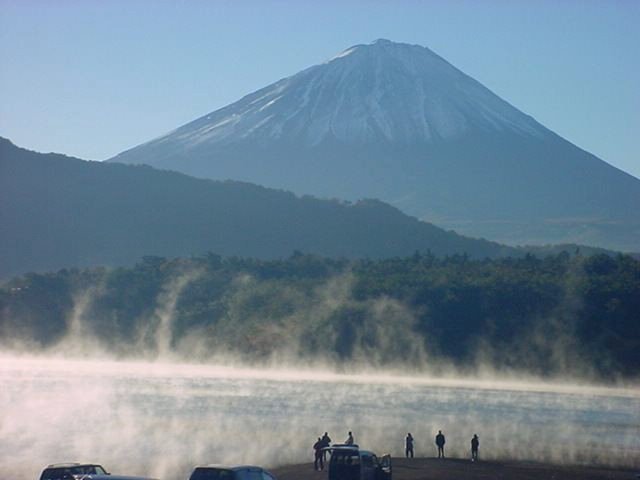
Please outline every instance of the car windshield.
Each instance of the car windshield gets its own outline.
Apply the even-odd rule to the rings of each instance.
[[[190,480],[234,480],[234,472],[230,470],[225,469],[211,468],[196,468],[190,476]]]
[[[359,465],[360,459],[358,451],[351,451],[349,450],[345,451],[335,450],[332,454],[331,459],[331,463],[337,465],[342,465],[346,466]]]
[[[97,474],[106,474],[106,471],[99,465],[76,465],[78,466],[57,467],[45,469],[45,470],[41,476],[40,480],[72,480],[74,476],[78,475]]]

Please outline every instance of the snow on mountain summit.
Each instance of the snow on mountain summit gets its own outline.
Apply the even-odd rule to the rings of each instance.
[[[351,143],[373,142],[418,143],[451,139],[470,130],[497,131],[507,130],[536,135],[543,131],[543,127],[466,75],[427,48],[380,39],[368,45],[357,45],[345,50],[324,63],[313,66],[246,96],[237,102],[202,117],[149,143],[171,144],[173,148],[198,149],[210,144],[221,145],[250,140],[261,143],[282,140],[312,146],[328,141]]]

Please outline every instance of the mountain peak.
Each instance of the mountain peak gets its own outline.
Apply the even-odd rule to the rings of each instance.
[[[371,42],[368,46],[371,47],[379,47],[386,48],[390,47],[397,48],[416,48],[425,49],[430,51],[428,48],[420,45],[412,44],[401,42],[395,42],[388,39],[380,38]]]
[[[367,47],[390,48],[399,48],[414,47],[417,45],[406,44],[408,43],[396,42],[383,38],[379,38],[370,43]],[[422,48],[424,47],[419,47]]]
[[[200,149],[207,145],[229,145],[250,140],[263,144],[271,142],[295,143],[310,146],[336,142],[355,145],[366,143],[421,144],[447,141],[473,131],[512,131],[536,135],[542,131],[542,127],[425,47],[379,39],[368,45],[357,45],[341,52],[323,64],[316,65],[251,94],[233,104],[204,116],[155,141],[164,144],[173,143],[180,150]]]
[[[385,38],[378,38],[378,39],[365,46],[371,47],[388,48],[404,48],[425,50],[431,53],[431,50],[423,45],[419,45],[410,43],[400,42],[394,42],[393,40],[389,40]]]
[[[406,54],[423,55],[428,54],[439,59],[448,65],[450,65],[433,52],[429,48],[419,45],[391,41],[391,40],[380,38],[368,44],[358,44],[352,46],[332,57],[325,64],[336,59],[346,57],[354,53],[358,53],[376,56],[383,55],[392,55]]]

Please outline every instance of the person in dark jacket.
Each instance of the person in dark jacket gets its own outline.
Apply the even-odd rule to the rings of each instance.
[[[411,434],[412,433],[408,433],[405,440],[405,452],[406,458],[410,458],[408,457],[414,458],[414,440]]]
[[[325,450],[331,445],[331,441],[332,441],[328,434],[328,432],[325,432],[321,440],[322,440],[323,454],[323,459],[326,464],[328,450]]]
[[[323,447],[322,440],[319,436],[316,443],[314,443],[313,447],[315,456],[314,463],[314,469],[317,471],[323,470],[324,466],[323,455]]]
[[[438,448],[438,458],[445,458],[444,450],[445,440],[445,436],[443,435],[441,430],[439,430],[439,431],[435,438],[435,442]]]
[[[473,438],[471,440],[471,451],[472,461],[477,461],[478,459],[479,438],[478,438],[477,434],[474,434]]]

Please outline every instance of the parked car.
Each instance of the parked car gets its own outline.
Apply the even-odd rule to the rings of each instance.
[[[261,467],[244,465],[240,466],[229,466],[214,464],[210,465],[196,466],[188,480],[277,480],[274,475]]]
[[[86,474],[88,475],[81,475],[74,480],[158,480],[153,478],[136,476],[120,475],[116,475],[108,474],[104,475],[100,474],[101,475]]]
[[[49,465],[45,468],[40,476],[40,480],[157,480],[145,477],[118,475],[113,475],[107,472],[101,465],[95,464],[67,463]]]
[[[358,445],[334,445],[328,449],[331,453],[328,476],[329,480],[392,480],[392,468],[390,455],[385,455],[380,458],[371,451],[360,449]]]
[[[40,480],[75,480],[77,476],[82,476],[90,474],[108,475],[108,472],[101,465],[97,464],[65,463],[48,465],[43,471],[40,477]]]

